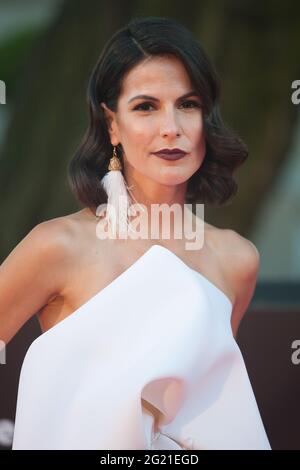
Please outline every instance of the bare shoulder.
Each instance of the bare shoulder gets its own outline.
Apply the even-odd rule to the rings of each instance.
[[[242,236],[234,230],[228,229],[223,230],[223,238],[224,248],[225,252],[229,253],[233,264],[233,268],[237,269],[237,274],[240,276],[247,277],[251,276],[256,273],[259,266],[260,260],[260,256],[259,252],[254,244],[248,239]]]
[[[260,262],[260,254],[256,247],[252,242],[235,231],[231,229],[222,229],[210,226],[210,232],[214,241],[214,245],[220,257],[221,264],[228,273],[241,279],[248,279],[256,275]]]
[[[236,336],[239,325],[248,308],[254,293],[260,264],[260,254],[256,247],[252,242],[235,231],[231,229],[217,229],[213,231],[213,235],[223,270],[228,283],[234,295],[234,301],[231,319],[232,330],[235,337]]]
[[[82,248],[88,245],[89,241],[88,234],[90,229],[94,228],[95,223],[90,214],[85,211],[80,211],[55,218],[42,222],[35,227],[32,232],[32,236],[34,236],[35,241],[42,249],[44,257],[51,258],[53,267],[60,267],[60,262],[62,262],[64,268],[65,276],[67,279],[67,270],[73,266],[72,261],[77,262],[82,254]]]
[[[64,216],[44,221],[38,224],[28,233],[27,237],[33,248],[35,247],[46,256],[56,259],[63,255],[64,257],[69,254],[70,254],[73,247],[74,233],[74,223],[69,216]]]
[[[29,318],[36,313],[64,288],[67,267],[73,265],[69,261],[73,258],[74,249],[73,234],[74,230],[72,222],[68,216],[39,223],[30,230],[27,234],[14,248],[0,266],[0,295],[1,299],[0,312],[0,336],[4,341],[8,342]]]
[[[67,218],[62,217],[56,219],[48,220],[37,224],[26,234],[9,254],[1,265],[1,270],[6,270],[6,267],[12,266],[16,263],[22,264],[22,261],[27,266],[39,261],[40,265],[50,262],[49,266],[53,264],[54,261],[66,255],[72,246],[72,225]]]

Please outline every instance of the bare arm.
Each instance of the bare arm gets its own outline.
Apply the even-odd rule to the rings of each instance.
[[[28,320],[42,308],[48,302],[50,298],[59,294],[63,289],[65,280],[64,267],[68,261],[68,253],[70,249],[70,239],[67,227],[60,218],[40,223],[32,229],[11,252],[0,266],[0,340],[8,343],[24,324]]]
[[[228,239],[228,246],[234,247],[230,251],[231,259],[228,259],[228,266],[230,266],[230,272],[231,284],[235,290],[235,300],[231,320],[232,329],[234,337],[236,337],[240,323],[249,306],[255,290],[260,264],[260,256],[258,250],[252,242],[235,232],[230,230],[229,237],[231,238],[230,243]]]

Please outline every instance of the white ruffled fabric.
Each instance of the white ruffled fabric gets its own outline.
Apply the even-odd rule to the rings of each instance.
[[[18,394],[13,449],[94,449],[98,450],[133,449],[270,449],[270,445],[258,408],[241,352],[232,334],[230,321],[232,305],[228,297],[204,276],[190,268],[170,250],[159,245],[154,245],[123,273],[68,317],[34,340],[27,352],[22,366]]]

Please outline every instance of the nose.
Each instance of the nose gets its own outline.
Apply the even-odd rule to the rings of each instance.
[[[160,131],[162,137],[163,136],[171,136],[169,137],[177,136],[181,134],[181,130],[178,118],[175,111],[171,110],[169,110],[164,113],[161,119]]]

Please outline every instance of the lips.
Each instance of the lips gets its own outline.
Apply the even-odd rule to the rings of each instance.
[[[168,149],[166,148],[154,153],[154,155],[155,155],[166,160],[176,160],[185,156],[186,154],[186,152],[178,148],[172,149]]]
[[[159,153],[153,154],[160,158],[167,160],[177,160],[184,157],[187,154],[180,152],[182,153],[171,153],[167,154]]]
[[[162,148],[162,149],[156,152],[153,153],[158,154],[175,154],[184,153],[182,154],[188,153],[182,149],[178,148],[168,149],[170,148]]]

